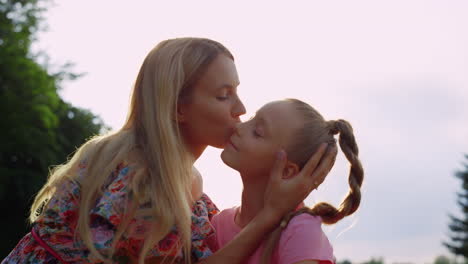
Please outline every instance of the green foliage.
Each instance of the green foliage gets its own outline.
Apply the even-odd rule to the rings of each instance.
[[[361,263],[363,264],[384,264],[384,262],[383,258],[371,258],[371,260]]]
[[[466,258],[461,259],[461,260],[456,258],[456,257],[451,259],[448,257],[443,255],[438,255],[434,261],[434,264],[466,264],[468,263]]]
[[[453,253],[458,256],[464,257],[465,261],[468,259],[468,163],[464,164],[465,169],[456,173],[456,177],[462,180],[462,191],[456,194],[458,197],[457,202],[461,209],[462,213],[462,217],[458,218],[450,214],[451,223],[449,224],[449,228],[451,232],[450,238],[450,242],[444,242],[443,244]],[[468,161],[468,154],[464,156]]]
[[[28,232],[27,218],[29,207],[34,196],[47,179],[49,166],[63,163],[70,154],[89,137],[100,132],[105,128],[102,121],[90,112],[73,106],[65,102],[59,97],[57,90],[63,80],[75,78],[79,75],[69,72],[69,64],[62,66],[59,72],[49,73],[47,66],[41,65],[35,59],[38,55],[30,53],[30,46],[40,26],[41,16],[44,3],[37,0],[0,0],[0,109],[1,117],[0,142],[0,208],[2,215],[0,221],[2,228],[2,238],[0,242],[0,256],[6,256],[24,234]]]
[[[441,255],[443,256],[439,256],[435,259],[434,264],[451,264],[451,262],[449,258],[445,256]]]

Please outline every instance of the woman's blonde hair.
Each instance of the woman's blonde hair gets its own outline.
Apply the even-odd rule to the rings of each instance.
[[[350,170],[348,178],[350,189],[347,195],[341,203],[338,209],[332,205],[324,202],[320,202],[311,208],[305,207],[286,216],[279,227],[271,234],[266,243],[262,256],[262,264],[270,263],[270,258],[283,230],[294,216],[304,213],[321,217],[324,224],[334,224],[347,216],[351,215],[358,209],[361,199],[361,195],[360,188],[362,184],[364,176],[363,168],[358,156],[359,152],[350,123],[342,119],[334,121],[326,121],[319,112],[306,103],[296,99],[286,99],[286,101],[292,103],[297,112],[302,116],[304,123],[303,127],[297,131],[294,136],[294,142],[288,146],[286,150],[289,160],[295,163],[301,168],[305,165],[308,160],[318,149],[323,142],[330,144],[337,144],[334,135],[339,134],[339,144],[341,149],[350,163]]]
[[[144,263],[147,252],[169,233],[172,227],[176,226],[181,239],[177,245],[177,252],[182,248],[186,262],[191,263],[191,233],[191,173],[194,160],[185,145],[178,126],[177,115],[178,104],[188,102],[190,98],[191,89],[201,77],[211,62],[220,54],[233,58],[232,54],[221,44],[212,40],[200,38],[179,38],[162,41],[147,55],[140,69],[134,87],[127,121],[121,129],[116,132],[93,138],[80,147],[69,161],[53,169],[46,183],[35,198],[30,214],[30,221],[34,222],[39,216],[38,212],[54,194],[59,186],[67,180],[75,181],[80,184],[79,216],[76,232],[94,256],[107,262],[112,260],[116,244],[126,230],[132,218],[143,215],[150,216],[153,221],[140,252],[139,263]],[[117,228],[110,252],[98,252],[92,241],[89,214],[97,198],[103,195],[103,187],[111,173],[122,162],[132,166],[135,172],[130,179],[128,188],[129,204],[123,213],[124,219]],[[78,178],[77,173],[78,164],[85,159],[87,163],[86,174],[83,178]],[[143,212],[139,207],[144,204],[148,205]]]

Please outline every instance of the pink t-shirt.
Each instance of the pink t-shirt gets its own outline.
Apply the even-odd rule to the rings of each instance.
[[[306,260],[316,260],[322,263],[335,263],[335,259],[333,255],[333,249],[328,239],[321,228],[322,221],[320,217],[314,216],[307,214],[302,214],[293,218],[281,235],[277,248],[273,253],[272,258],[272,264],[291,264]],[[239,208],[240,207],[234,207],[229,209],[224,210],[212,218],[212,223],[216,231],[216,241],[218,248],[221,248],[236,236],[242,229],[235,224],[234,220]],[[259,264],[263,250],[263,243],[246,262],[248,264]]]

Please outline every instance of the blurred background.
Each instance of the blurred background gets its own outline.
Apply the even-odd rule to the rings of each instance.
[[[49,167],[64,162],[70,153],[92,135],[121,127],[125,119],[131,87],[145,55],[162,39],[187,36],[208,37],[223,43],[233,52],[240,77],[239,94],[247,109],[246,119],[267,102],[288,97],[303,99],[320,111],[326,119],[346,119],[353,125],[366,174],[363,189],[361,206],[357,213],[333,226],[324,226],[339,263],[465,263],[468,252],[468,123],[468,1],[430,1],[227,1],[90,1],[0,0],[0,199],[2,238],[0,242],[0,258],[4,258],[29,228],[26,219],[34,195],[46,180]],[[208,149],[196,163],[204,178],[204,189],[221,209],[239,204],[242,187],[238,174],[222,163],[219,149]],[[307,205],[325,201],[338,205],[347,192],[348,163],[340,152],[336,164],[323,185],[306,200]]]

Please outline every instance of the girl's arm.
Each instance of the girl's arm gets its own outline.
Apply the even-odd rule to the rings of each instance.
[[[249,224],[232,240],[224,247],[211,256],[197,263],[200,264],[237,264],[241,263],[252,254],[260,244],[266,235],[270,232],[277,226],[284,215],[295,208],[311,191],[321,184],[330,170],[334,163],[337,152],[336,146],[332,146],[327,149],[327,145],[323,144],[319,149],[309,160],[299,174],[292,178],[288,179],[282,179],[282,173],[286,163],[286,159],[284,151],[280,152],[277,160],[271,173],[271,177],[265,195],[265,206]]]

